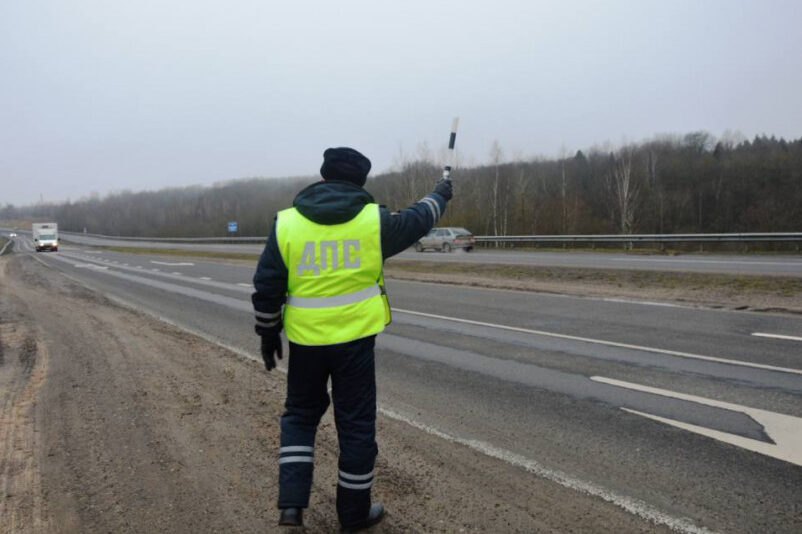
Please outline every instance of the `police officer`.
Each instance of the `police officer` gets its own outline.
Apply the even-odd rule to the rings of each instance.
[[[390,311],[381,268],[384,260],[410,247],[437,223],[453,193],[450,180],[437,181],[434,191],[409,208],[393,213],[375,203],[371,195],[363,189],[372,163],[355,149],[342,147],[325,150],[320,171],[323,180],[306,187],[296,197],[291,208],[279,212],[253,278],[255,292],[252,297],[263,359],[268,371],[275,367],[275,357],[282,358],[281,329],[285,330],[290,346],[285,411],[282,417],[279,457],[279,525],[302,526],[302,510],[308,506],[312,480],[315,437],[318,423],[330,404],[326,381],[331,378],[334,413],[340,448],[337,495],[337,514],[344,532],[356,532],[379,522],[385,514],[382,504],[371,504],[371,490],[374,480],[374,463],[378,450],[375,440],[376,396],[374,361],[375,336],[390,322]]]

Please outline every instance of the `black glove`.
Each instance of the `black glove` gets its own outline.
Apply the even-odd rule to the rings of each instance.
[[[450,179],[441,178],[436,184],[433,192],[438,194],[444,198],[447,201],[451,199],[453,195],[452,187],[452,183]]]
[[[274,353],[277,355],[278,359],[282,359],[283,354],[282,343],[279,333],[278,333],[261,336],[261,352],[267,372],[276,367],[276,362],[274,357]]]

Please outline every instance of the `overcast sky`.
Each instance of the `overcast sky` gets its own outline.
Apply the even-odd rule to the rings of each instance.
[[[137,190],[213,182],[251,176],[316,175],[324,148],[345,145],[359,149],[373,161],[374,174],[391,168],[401,153],[413,156],[424,141],[436,152],[445,145],[452,116],[461,117],[457,146],[463,162],[486,162],[493,140],[498,140],[508,157],[554,156],[606,142],[638,141],[658,133],[681,133],[702,129],[719,136],[726,130],[738,130],[748,137],[763,133],[792,138],[802,137],[802,2],[797,0],[581,1],[332,1],[2,0],[0,12],[0,203],[28,204],[39,200],[58,201],[124,189]]]

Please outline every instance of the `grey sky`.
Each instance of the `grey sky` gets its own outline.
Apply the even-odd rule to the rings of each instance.
[[[491,143],[497,138],[508,156],[556,155],[563,147],[570,152],[604,142],[636,141],[663,132],[739,130],[749,137],[762,133],[794,138],[802,135],[802,1],[584,1],[580,2],[490,1],[217,1],[3,0],[0,11],[0,203],[28,204],[39,200],[54,201],[123,189],[140,190],[253,176],[315,175],[326,146],[350,145],[372,158],[375,173],[390,169],[401,150],[412,156],[424,141],[436,152],[445,145],[452,116],[462,117],[457,147],[463,160],[477,163],[487,160]]]

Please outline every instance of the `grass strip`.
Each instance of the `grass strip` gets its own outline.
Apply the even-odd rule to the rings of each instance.
[[[733,294],[755,294],[791,297],[802,295],[802,279],[793,277],[640,270],[572,268],[518,265],[432,262],[414,260],[392,259],[385,263],[384,273],[389,277],[428,280],[434,275],[441,278],[447,275],[456,275],[462,278],[448,280],[449,283],[491,287],[505,286],[505,282],[540,282],[582,284],[631,289],[653,289],[702,291],[713,290]],[[172,248],[149,248],[109,246],[96,248],[125,253],[255,261],[259,260],[259,254],[217,251],[176,249]]]
[[[526,282],[553,282],[576,283],[638,289],[668,289],[715,290],[728,292],[769,294],[789,297],[802,294],[802,279],[792,277],[663,271],[611,269],[597,269],[491,264],[431,262],[393,259],[386,263],[385,273],[389,276],[448,274],[471,278],[470,285],[482,285],[481,280],[496,284],[503,281]]]

